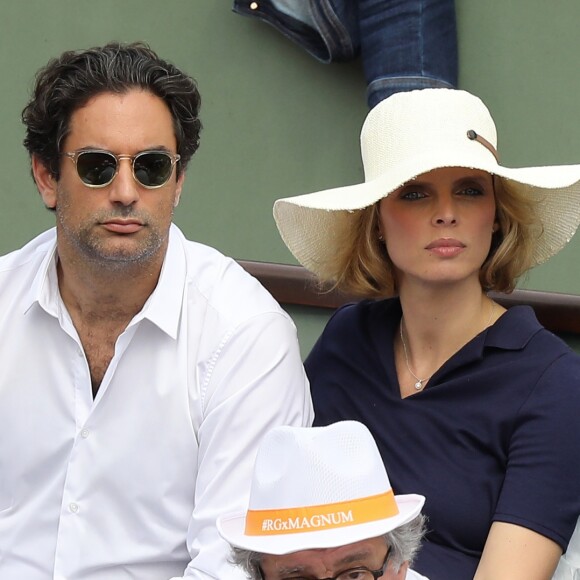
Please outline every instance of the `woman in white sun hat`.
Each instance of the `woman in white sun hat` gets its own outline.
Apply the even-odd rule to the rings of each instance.
[[[409,568],[424,532],[424,518],[420,513],[426,498],[417,494],[395,495],[375,442],[368,428],[356,421],[342,421],[326,427],[305,428],[277,427],[265,435],[259,447],[253,473],[249,504],[247,512],[225,515],[217,519],[219,533],[234,548],[233,559],[246,573],[250,580],[378,580],[428,580]]]
[[[511,292],[519,276],[559,251],[573,236],[580,221],[580,165],[511,169],[500,165],[494,121],[483,103],[475,96],[461,90],[429,89],[392,95],[371,110],[361,131],[365,183],[276,201],[274,215],[283,239],[296,258],[323,281],[368,300],[343,307],[334,315],[306,361],[318,426],[346,418],[362,421],[373,432],[397,493],[418,492],[428,497],[429,532],[417,560],[415,569],[435,580],[545,580],[551,578],[561,553],[566,550],[580,511],[580,357],[540,325],[529,307],[517,306],[507,311],[488,297],[487,291]]]

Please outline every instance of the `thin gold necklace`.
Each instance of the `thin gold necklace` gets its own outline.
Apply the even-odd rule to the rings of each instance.
[[[403,347],[405,362],[407,369],[411,375],[416,381],[414,384],[414,388],[418,391],[422,390],[425,383],[430,379],[432,375],[422,379],[417,376],[412,370],[410,366],[408,355],[407,346],[404,338],[403,329],[403,317],[401,317],[400,328],[399,327],[401,340]],[[484,328],[489,327],[491,322],[495,307],[495,302],[491,300],[491,305],[489,317],[486,324]]]

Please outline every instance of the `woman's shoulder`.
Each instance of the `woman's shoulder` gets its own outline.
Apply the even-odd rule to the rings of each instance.
[[[381,301],[371,300],[363,300],[358,302],[345,304],[337,309],[329,320],[306,360],[307,366],[312,365],[313,361],[317,361],[329,356],[341,358],[346,351],[351,359],[364,350],[363,345],[373,344],[377,340],[377,336],[388,336],[390,332],[390,322],[395,325],[401,317],[399,299],[386,299]]]
[[[377,320],[378,318],[389,317],[397,314],[400,318],[400,303],[397,297],[379,300],[371,300],[367,299],[356,302],[348,303],[340,307],[334,312],[329,321],[327,328],[334,329],[345,326],[357,326],[362,324],[366,324],[370,321]]]
[[[576,388],[580,377],[580,355],[570,348],[566,342],[540,324],[532,308],[525,306],[513,306],[501,318],[494,334],[486,345],[500,348],[511,370],[510,382],[512,386],[518,384],[531,396],[529,402],[540,401],[542,406],[546,406],[546,401],[553,400],[558,404],[571,405],[576,412],[580,411],[580,389]]]

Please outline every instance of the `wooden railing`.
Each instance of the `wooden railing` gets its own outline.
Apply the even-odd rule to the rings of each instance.
[[[241,260],[238,262],[251,274],[259,280],[280,304],[298,305],[334,309],[347,302],[356,300],[352,297],[332,290],[326,290],[319,288],[313,275],[301,266]],[[522,304],[533,307],[540,322],[554,333],[580,333],[580,296],[549,292],[516,289],[512,294],[489,293],[495,300],[505,307]]]

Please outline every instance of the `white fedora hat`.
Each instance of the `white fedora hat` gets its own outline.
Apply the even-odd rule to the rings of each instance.
[[[419,495],[394,495],[386,470],[375,442],[368,428],[356,421],[343,421],[324,427],[278,427],[266,434],[259,447],[253,474],[248,512],[220,516],[217,520],[217,527],[221,536],[233,546],[265,554],[285,554],[303,550],[336,547],[380,536],[414,519],[421,511],[425,498]]]
[[[533,265],[540,264],[559,251],[573,236],[580,222],[580,165],[516,168],[508,168],[500,165],[497,153],[497,137],[495,124],[487,108],[479,98],[462,90],[435,88],[396,93],[378,104],[367,116],[361,132],[361,148],[365,177],[364,183],[278,200],[274,206],[274,217],[283,240],[298,261],[315,273],[334,256],[337,247],[343,243],[342,235],[356,211],[374,204],[408,181],[426,172],[442,167],[462,167],[482,170],[499,177],[508,188],[515,189],[536,201],[543,228],[534,250]]]

